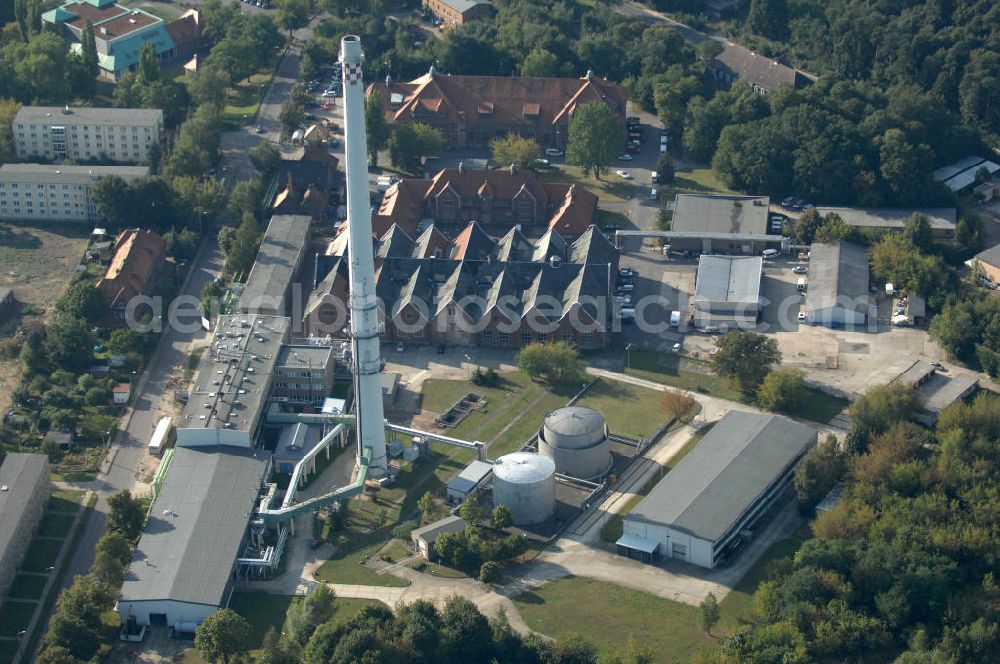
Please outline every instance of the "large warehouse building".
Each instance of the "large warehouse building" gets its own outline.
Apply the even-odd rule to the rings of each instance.
[[[244,546],[247,528],[269,466],[269,453],[230,447],[176,448],[138,545],[121,591],[117,610],[124,624],[135,626],[152,625],[180,627],[180,631],[193,631],[192,627],[228,603],[233,587],[237,559]]]
[[[868,252],[864,247],[843,241],[827,244],[814,243],[811,247],[808,290],[805,305],[807,322],[830,327],[865,326],[873,304],[869,291],[869,267]]]
[[[15,576],[42,516],[51,488],[48,475],[49,469],[48,456],[40,454],[12,453],[7,455],[0,466],[0,550],[0,602],[1,604]]]
[[[624,520],[623,535],[617,542],[619,554],[651,561],[657,554],[708,568],[716,567],[741,536],[741,532],[753,526],[781,497],[791,482],[795,467],[818,438],[814,429],[780,416],[733,411],[722,418],[702,440],[654,488]]]

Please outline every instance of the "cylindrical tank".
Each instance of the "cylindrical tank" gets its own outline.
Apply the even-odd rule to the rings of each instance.
[[[515,525],[532,525],[546,521],[553,515],[555,504],[555,464],[550,458],[532,453],[516,452],[497,459],[494,463],[493,501],[495,506],[502,504],[506,505],[510,511]]]
[[[538,447],[539,453],[553,460],[557,471],[564,475],[587,480],[598,479],[610,469],[612,462],[609,446],[607,425],[602,415],[596,411],[585,407],[570,406],[551,411],[546,415],[538,436]]]

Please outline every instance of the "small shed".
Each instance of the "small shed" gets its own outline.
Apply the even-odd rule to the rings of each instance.
[[[114,404],[119,405],[127,404],[129,402],[131,394],[131,385],[128,383],[119,383],[113,387],[112,391]]]
[[[43,439],[43,444],[51,442],[56,444],[61,451],[68,451],[72,446],[75,440],[75,436],[72,431],[60,430],[49,430],[45,435]]]
[[[434,555],[434,543],[440,535],[447,533],[455,533],[463,531],[466,525],[462,518],[456,515],[448,517],[414,530],[411,533],[411,540],[414,547],[421,556],[428,560],[432,560]]]
[[[478,460],[473,460],[470,464],[451,480],[447,486],[447,500],[449,504],[459,504],[478,487],[492,472],[492,464]]]

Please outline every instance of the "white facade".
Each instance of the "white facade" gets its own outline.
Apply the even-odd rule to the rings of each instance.
[[[166,600],[119,601],[117,609],[123,622],[127,622],[132,617],[136,624],[144,626],[157,625],[170,627],[199,624],[220,609],[218,606]],[[187,629],[183,629],[179,631],[194,631]]]
[[[839,304],[835,304],[832,306],[816,310],[807,313],[807,323],[829,326],[830,325],[849,326],[847,325],[860,326],[866,325],[867,320],[867,312],[862,310],[853,308]]]
[[[662,558],[673,558],[703,567],[710,568],[714,567],[713,556],[713,544],[707,541],[673,529],[667,526],[656,525],[643,522],[631,521],[627,519],[623,521],[623,534],[639,537],[658,543],[657,554]]]
[[[77,221],[92,222],[99,221],[101,217],[91,197],[93,188],[102,177],[116,175],[127,181],[148,175],[148,167],[66,166],[27,164],[6,164],[0,167],[0,219]]]
[[[37,159],[71,159],[81,161],[94,160],[148,164],[150,148],[161,141],[163,130],[163,115],[161,110],[147,109],[80,108],[66,109],[43,107],[23,107],[12,123],[12,132],[17,155],[20,160]]]

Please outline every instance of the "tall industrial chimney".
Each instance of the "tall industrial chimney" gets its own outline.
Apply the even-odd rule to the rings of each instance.
[[[368,174],[361,43],[359,36],[349,35],[342,38],[340,55],[344,85],[344,119],[348,229],[350,302],[354,381],[357,419],[358,459],[366,447],[371,449],[372,455],[369,472],[375,476],[384,476],[389,472],[385,441],[385,424],[382,398],[379,323],[374,277],[374,264]]]

